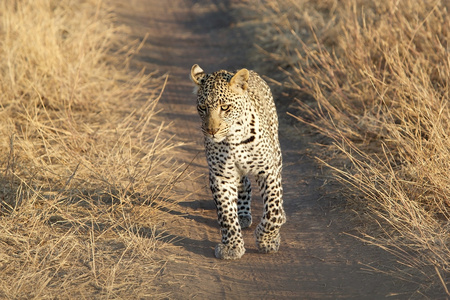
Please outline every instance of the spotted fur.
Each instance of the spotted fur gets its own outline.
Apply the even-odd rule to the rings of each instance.
[[[210,175],[210,186],[216,206],[222,237],[221,243],[216,246],[215,257],[223,259],[239,259],[245,252],[241,229],[250,226],[252,222],[251,207],[251,186],[248,175],[253,174],[259,186],[264,203],[263,216],[255,231],[256,243],[260,252],[269,253],[278,251],[280,243],[280,228],[285,222],[285,214],[283,208],[281,177],[282,160],[278,135],[278,119],[271,91],[267,84],[257,73],[243,69],[236,72],[230,72],[223,70],[207,75],[197,64],[191,68],[191,79],[196,84],[197,108],[202,121],[206,154]]]

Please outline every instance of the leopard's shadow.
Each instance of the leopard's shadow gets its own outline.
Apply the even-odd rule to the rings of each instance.
[[[200,200],[179,202],[177,210],[165,211],[179,218],[184,219],[181,226],[189,226],[191,224],[189,233],[183,232],[176,234],[171,230],[165,231],[160,234],[161,241],[183,248],[187,251],[197,255],[203,256],[206,258],[214,258],[214,249],[216,244],[220,242],[220,228],[217,220],[217,216],[214,201],[210,198],[198,199]],[[256,225],[260,218],[259,215],[262,210],[262,200],[258,195],[252,204],[252,209],[254,214],[254,221],[251,227],[243,229],[243,233],[246,246],[246,253],[258,253],[254,240],[254,232]]]
[[[206,226],[214,228],[218,228],[216,209],[214,203],[212,199],[207,199],[203,200],[189,201],[184,202],[180,202],[179,205],[184,210],[189,212],[182,215],[185,219],[192,220],[196,222],[200,225]]]

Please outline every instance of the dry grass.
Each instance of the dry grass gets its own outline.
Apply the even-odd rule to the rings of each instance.
[[[159,298],[156,286],[152,281],[164,263],[154,255],[154,251],[164,246],[157,229],[162,213],[159,208],[167,209],[172,204],[166,200],[170,189],[177,178],[177,172],[167,159],[167,152],[173,145],[161,136],[164,125],[155,120],[155,106],[164,85],[164,78],[156,78],[154,74],[132,73],[127,66],[130,56],[139,48],[139,44],[124,47],[119,37],[125,29],[114,26],[114,18],[101,1],[39,0],[7,0],[0,3],[0,236],[0,298],[24,299],[69,298]]]
[[[335,0],[308,1],[304,0],[282,0],[278,1],[261,1],[258,6],[253,1],[247,9],[256,8],[254,26],[263,52],[278,64],[289,78],[287,86],[297,90],[303,99],[313,98],[314,102],[298,100],[299,113],[296,117],[334,140],[327,153],[338,150],[342,155],[335,159],[319,158],[332,168],[337,178],[348,186],[347,194],[365,208],[369,208],[374,221],[381,227],[383,234],[365,232],[363,239],[394,253],[405,266],[401,276],[410,281],[417,275],[422,285],[420,292],[443,293],[449,297],[450,259],[450,124],[449,90],[450,74],[450,24],[449,5],[444,1],[423,1],[403,0],[399,1]]]

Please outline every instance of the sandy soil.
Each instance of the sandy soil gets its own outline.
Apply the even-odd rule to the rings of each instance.
[[[171,245],[166,251],[168,262],[157,278],[161,291],[169,292],[172,299],[273,299],[277,298],[296,299],[380,299],[387,296],[391,299],[406,299],[414,290],[414,286],[386,275],[369,271],[365,265],[385,268],[394,264],[394,258],[380,249],[366,245],[343,233],[353,233],[356,226],[341,207],[342,201],[331,190],[313,160],[306,155],[308,151],[308,139],[300,136],[293,126],[302,126],[286,115],[286,107],[279,107],[280,123],[280,137],[284,161],[284,173],[285,205],[288,221],[282,229],[282,244],[277,254],[265,255],[257,252],[253,236],[256,221],[250,229],[245,230],[246,254],[239,261],[222,261],[214,258],[214,246],[221,240],[214,207],[206,180],[207,170],[198,118],[195,107],[195,99],[188,76],[191,66],[196,62],[207,72],[223,69],[253,68],[245,62],[252,43],[239,29],[230,15],[227,1],[137,0],[124,1],[114,0],[120,22],[129,26],[134,37],[142,40],[147,33],[148,39],[143,49],[133,62],[136,66],[171,74],[161,101],[162,116],[166,122],[173,122],[170,133],[176,134],[176,139],[188,144],[174,152],[178,161],[188,163],[192,161],[189,171],[193,174],[176,188],[178,197],[186,197],[171,214],[173,218],[165,225]],[[254,217],[261,213],[260,197],[254,197]]]

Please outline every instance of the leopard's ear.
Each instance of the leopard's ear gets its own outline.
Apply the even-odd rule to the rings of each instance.
[[[241,93],[247,90],[248,86],[249,72],[246,68],[239,70],[231,79],[229,83],[230,88],[235,92],[237,93]]]
[[[205,75],[204,71],[200,67],[199,65],[195,64],[194,64],[191,69],[191,73],[190,76],[191,80],[197,85],[200,85],[200,81]]]

